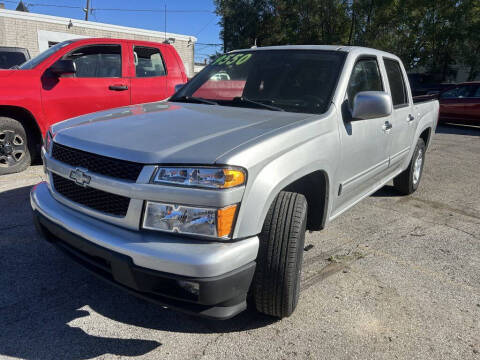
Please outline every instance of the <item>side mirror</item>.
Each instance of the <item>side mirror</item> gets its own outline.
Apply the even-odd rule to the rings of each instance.
[[[176,84],[174,87],[175,93],[179,91],[185,84]]]
[[[385,92],[381,91],[364,91],[360,92],[355,96],[352,114],[352,120],[363,120],[367,119],[384,117],[389,116],[392,112],[392,108],[393,108],[391,96]]]
[[[53,64],[49,69],[51,72],[57,76],[60,76],[64,74],[72,74],[76,73],[76,67],[75,63],[71,60],[59,60]]]

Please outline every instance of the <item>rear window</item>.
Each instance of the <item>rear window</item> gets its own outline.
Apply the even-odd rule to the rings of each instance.
[[[400,64],[395,60],[388,59],[384,59],[384,62],[390,87],[393,105],[396,106],[400,106],[408,104],[408,100],[406,88],[405,83],[401,69]]]
[[[24,53],[18,52],[1,52],[0,50],[0,69],[8,69],[16,65],[20,65],[26,61],[26,58]]]

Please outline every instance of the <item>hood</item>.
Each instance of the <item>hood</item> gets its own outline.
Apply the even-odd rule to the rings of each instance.
[[[120,108],[82,116],[59,123],[53,126],[54,141],[67,146],[102,155],[147,164],[163,163],[178,164],[213,164],[219,156],[253,139],[312,115],[256,109],[240,108],[210,105],[157,102]]]

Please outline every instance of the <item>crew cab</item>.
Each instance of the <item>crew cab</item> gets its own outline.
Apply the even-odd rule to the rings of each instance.
[[[64,41],[53,46],[36,57],[13,69],[0,71],[0,175],[22,171],[29,166],[32,160],[39,152],[43,138],[49,126],[60,121],[88,113],[135,104],[163,100],[172,95],[176,85],[185,83],[187,79],[183,63],[172,45],[131,40],[90,38],[86,39]]]
[[[183,87],[168,101],[125,107],[79,117],[53,125],[48,132],[42,152],[48,181],[37,184],[30,193],[36,228],[47,240],[99,276],[137,295],[171,308],[215,319],[230,318],[246,308],[248,297],[259,312],[280,318],[291,315],[297,305],[306,230],[320,230],[348,209],[392,180],[396,189],[406,195],[413,193],[420,184],[427,150],[437,123],[439,103],[435,100],[414,104],[402,62],[393,54],[368,48],[341,46],[277,46],[234,51],[219,57]]]

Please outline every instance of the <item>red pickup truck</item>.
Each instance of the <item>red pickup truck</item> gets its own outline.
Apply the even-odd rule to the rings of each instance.
[[[28,167],[33,159],[38,155],[44,134],[51,124],[80,115],[116,107],[162,100],[167,98],[173,94],[177,85],[187,82],[187,77],[183,63],[173,45],[131,40],[89,38],[89,39],[71,40],[59,43],[14,69],[0,70],[0,175],[22,171]]]

